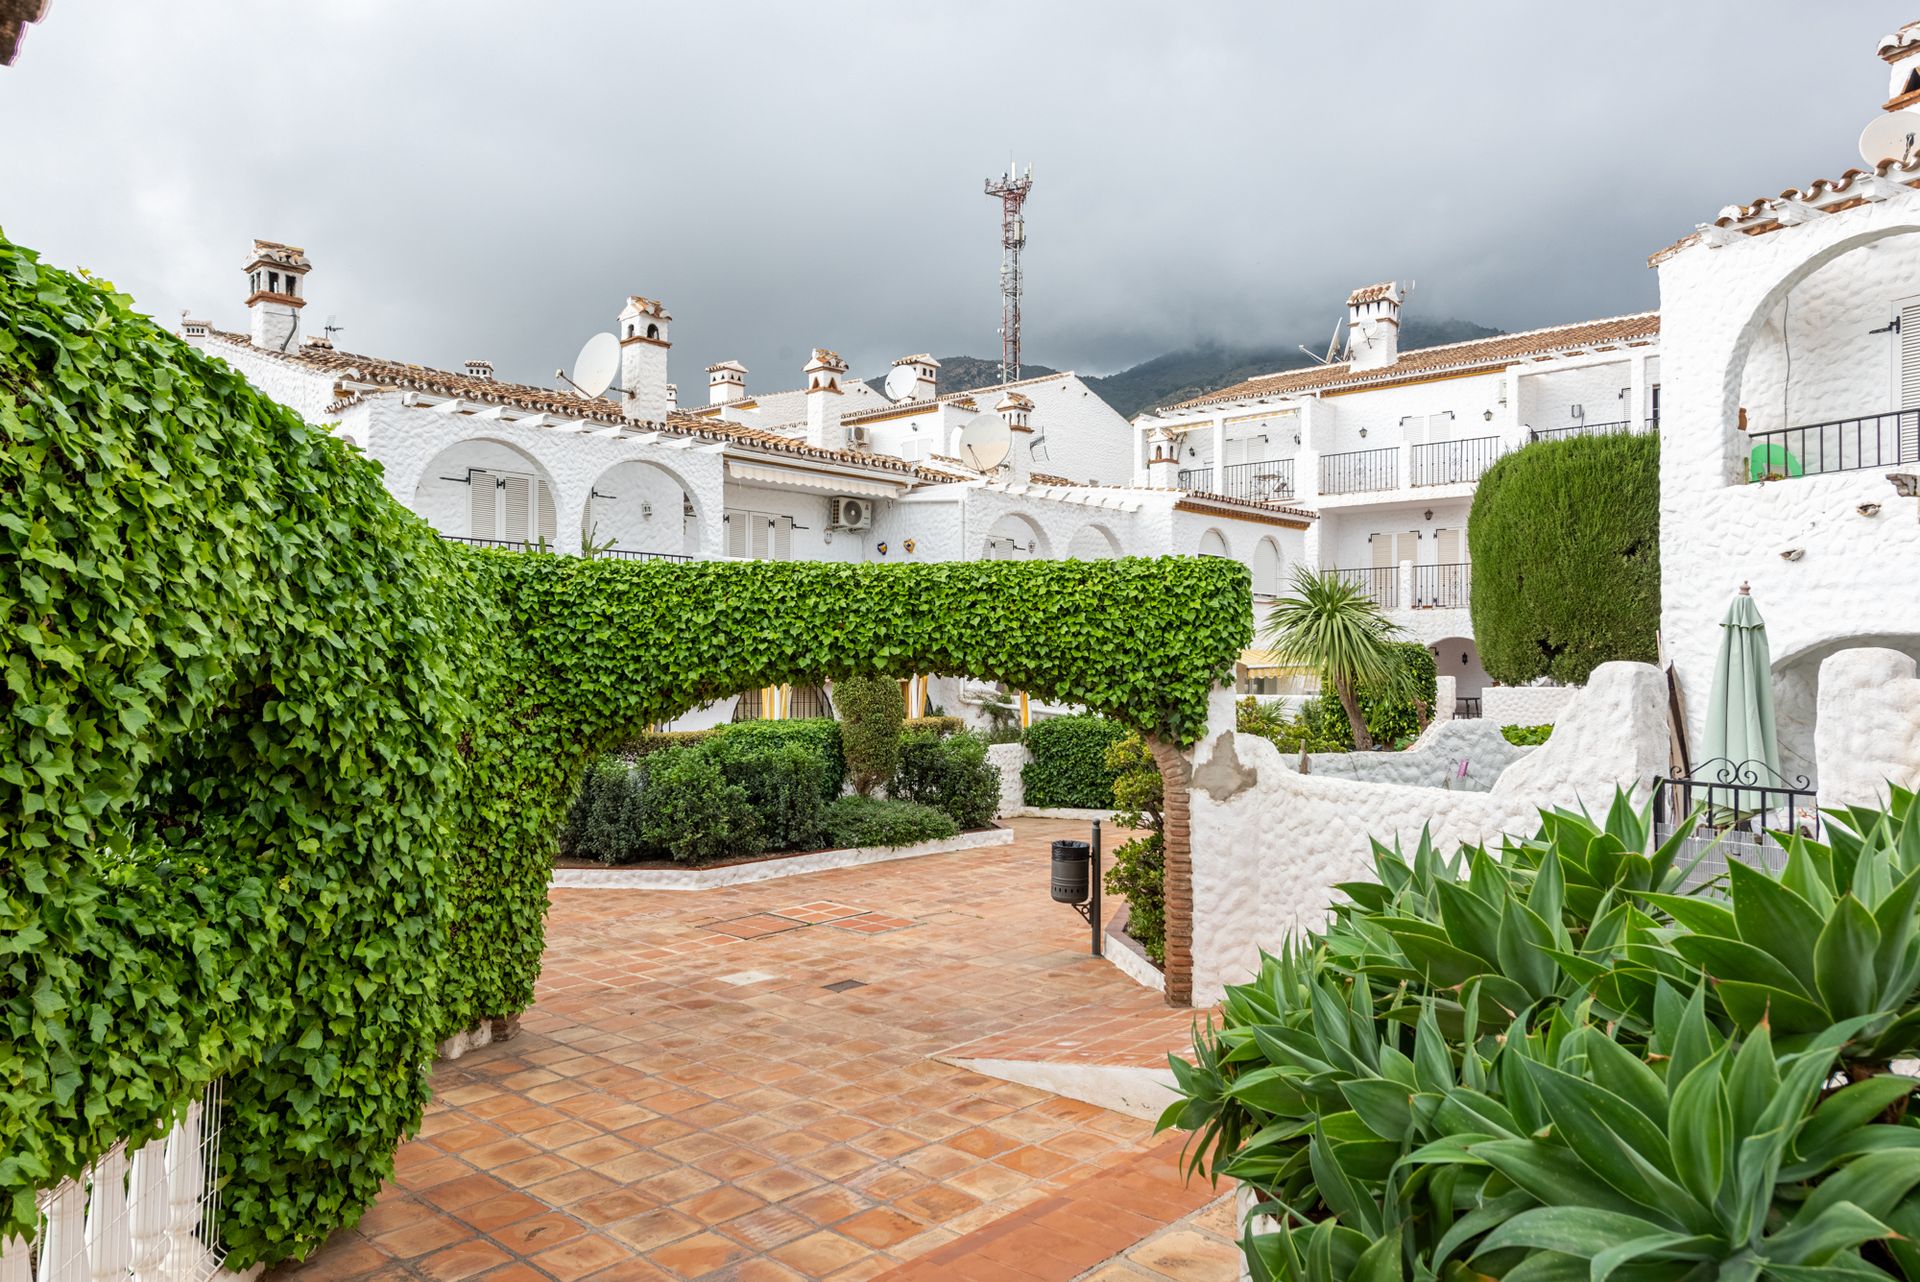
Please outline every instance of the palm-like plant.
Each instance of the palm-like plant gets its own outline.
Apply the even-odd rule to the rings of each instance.
[[[1274,603],[1262,639],[1280,662],[1313,668],[1335,692],[1350,723],[1356,750],[1367,751],[1373,746],[1359,705],[1358,690],[1361,685],[1388,685],[1401,677],[1390,646],[1403,635],[1365,592],[1333,571],[1317,572],[1296,564],[1291,577],[1292,594]]]

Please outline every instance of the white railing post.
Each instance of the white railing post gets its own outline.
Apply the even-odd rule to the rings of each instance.
[[[32,1282],[32,1243],[26,1238],[16,1236],[0,1239],[0,1282]]]
[[[46,1225],[42,1237],[37,1275],[39,1282],[86,1282],[86,1260],[84,1246],[85,1185],[77,1180],[67,1180],[55,1189],[46,1210]]]
[[[156,1136],[139,1149],[133,1156],[129,1221],[131,1234],[129,1262],[135,1282],[150,1282],[158,1277],[167,1255],[168,1193],[165,1138]]]
[[[205,1178],[201,1141],[202,1102],[196,1099],[167,1140],[169,1185],[167,1273],[175,1278],[187,1276],[181,1262],[191,1259],[197,1244],[194,1236]]]
[[[131,1256],[130,1225],[127,1220],[129,1163],[124,1147],[116,1146],[95,1165],[87,1213],[87,1246],[93,1282],[122,1282],[126,1278]]]

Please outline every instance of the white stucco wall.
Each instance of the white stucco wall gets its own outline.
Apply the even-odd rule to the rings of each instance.
[[[328,404],[334,400],[335,374],[313,369],[289,359],[214,337],[187,337],[188,342],[209,355],[222,359],[238,370],[258,389],[274,400],[294,410],[311,424],[325,424],[339,417],[326,411]]]
[[[1412,845],[1427,823],[1440,847],[1534,832],[1540,807],[1582,805],[1603,812],[1617,787],[1640,788],[1665,768],[1667,753],[1664,681],[1651,665],[1611,662],[1598,669],[1547,745],[1505,769],[1489,793],[1472,793],[1297,774],[1266,739],[1224,732],[1210,736],[1196,749],[1192,797],[1194,1003],[1203,1006],[1255,973],[1261,948],[1274,949],[1294,932],[1320,924],[1333,901],[1335,883],[1369,875],[1371,839]]]
[[[1909,790],[1920,788],[1920,687],[1914,659],[1905,653],[1879,648],[1846,649],[1827,658],[1820,667],[1818,724],[1816,742],[1820,805],[1826,807],[1887,804],[1889,782]]]
[[[1021,743],[999,743],[989,745],[987,749],[988,761],[1000,770],[1000,798],[995,813],[996,817],[1007,817],[1022,814],[1025,808],[1023,776],[1024,766],[1032,760],[1032,753]]]
[[[1500,724],[1483,719],[1436,721],[1415,745],[1398,752],[1313,753],[1308,756],[1308,773],[1361,781],[1475,792],[1488,792],[1506,768],[1536,749],[1512,744],[1500,733]],[[1298,770],[1298,758],[1283,757],[1283,764]]]
[[[1569,709],[1580,692],[1578,687],[1564,686],[1488,686],[1480,691],[1483,719],[1496,728],[1509,725],[1525,726],[1555,724]]]
[[[1746,485],[1743,473],[1751,441],[1736,428],[1740,407],[1758,428],[1785,411],[1801,423],[1827,420],[1885,404],[1886,377],[1863,330],[1887,323],[1900,291],[1912,291],[1920,255],[1920,192],[1909,192],[1719,247],[1693,243],[1661,261],[1663,401],[1661,472],[1662,632],[1688,711],[1690,742],[1700,742],[1725,603],[1745,580],[1766,620],[1776,672],[1837,645],[1920,639],[1920,598],[1909,588],[1920,557],[1920,526],[1915,500],[1897,498],[1885,473],[1920,469],[1909,464]],[[1779,347],[1775,321],[1786,298],[1796,351],[1791,402],[1768,392],[1768,352]],[[1781,730],[1783,759],[1802,763],[1811,757],[1806,689],[1781,691],[1789,715]],[[1818,336],[1821,316],[1840,332]],[[1845,296],[1850,285],[1861,290],[1859,304]],[[1881,505],[1877,516],[1861,512],[1861,505]]]

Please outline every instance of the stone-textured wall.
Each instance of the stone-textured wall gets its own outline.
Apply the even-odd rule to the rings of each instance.
[[[1531,726],[1555,723],[1571,705],[1579,692],[1579,688],[1566,686],[1488,686],[1481,691],[1482,717],[1496,727],[1511,725]]]
[[[1910,463],[1746,485],[1743,466],[1753,442],[1736,428],[1742,407],[1754,428],[1818,422],[1891,406],[1892,336],[1865,334],[1891,320],[1902,297],[1915,292],[1920,240],[1920,192],[1905,193],[1719,247],[1697,242],[1660,262],[1663,384],[1661,474],[1662,638],[1681,683],[1692,743],[1700,742],[1726,603],[1744,579],[1767,622],[1776,671],[1841,644],[1878,644],[1920,636],[1920,598],[1907,588],[1920,555],[1920,516],[1914,500],[1897,497],[1885,473],[1920,471]],[[1813,755],[1803,705],[1781,729],[1783,759],[1802,763]],[[1786,386],[1782,322],[1793,345],[1791,386]]]
[[[1308,773],[1371,782],[1475,792],[1488,792],[1506,768],[1536,749],[1509,744],[1496,723],[1478,718],[1434,723],[1415,745],[1401,752],[1346,753],[1318,753],[1308,755]],[[1298,757],[1283,758],[1283,763],[1298,771]]]
[[[1024,766],[1032,760],[1032,753],[1021,743],[1000,743],[989,745],[987,751],[988,760],[1000,769],[1000,799],[995,813],[996,817],[1010,817],[1022,813],[1025,808],[1023,777]]]
[[[1827,658],[1820,666],[1818,722],[1815,737],[1821,806],[1886,805],[1889,782],[1907,789],[1920,788],[1920,687],[1914,659],[1898,651],[1876,648],[1846,649]]]
[[[1538,809],[1559,805],[1604,811],[1617,787],[1640,788],[1665,767],[1667,750],[1664,683],[1658,670],[1646,664],[1612,663],[1598,669],[1547,745],[1510,765],[1487,794],[1297,774],[1265,739],[1222,731],[1211,735],[1195,750],[1191,796],[1193,1002],[1202,1006],[1254,973],[1261,948],[1274,949],[1294,932],[1322,922],[1339,882],[1367,877],[1370,870],[1370,839],[1412,844],[1428,824],[1441,847],[1534,831]]]

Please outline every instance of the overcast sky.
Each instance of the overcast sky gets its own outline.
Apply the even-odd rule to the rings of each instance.
[[[1350,288],[1384,278],[1417,279],[1413,310],[1514,329],[1653,307],[1658,293],[1645,257],[1727,205],[1856,165],[1855,138],[1886,94],[1876,39],[1920,11],[1889,2],[1307,4],[1082,0],[1039,3],[641,2],[57,0],[0,78],[0,227],[56,262],[104,273],[170,325],[182,311],[244,329],[242,268],[253,236],[304,245],[312,258],[306,332],[336,315],[342,348],[445,366],[470,356],[493,358],[502,376],[542,383],[635,292],[665,300],[675,318],[672,374],[686,403],[704,401],[704,365],[736,356],[750,365],[749,388],[794,387],[811,346],[835,347],[865,374],[910,351],[997,355],[998,209],[981,184],[1012,157],[1037,171],[1029,218],[1026,355],[1099,374],[1198,340],[1289,342],[1329,332]]]

